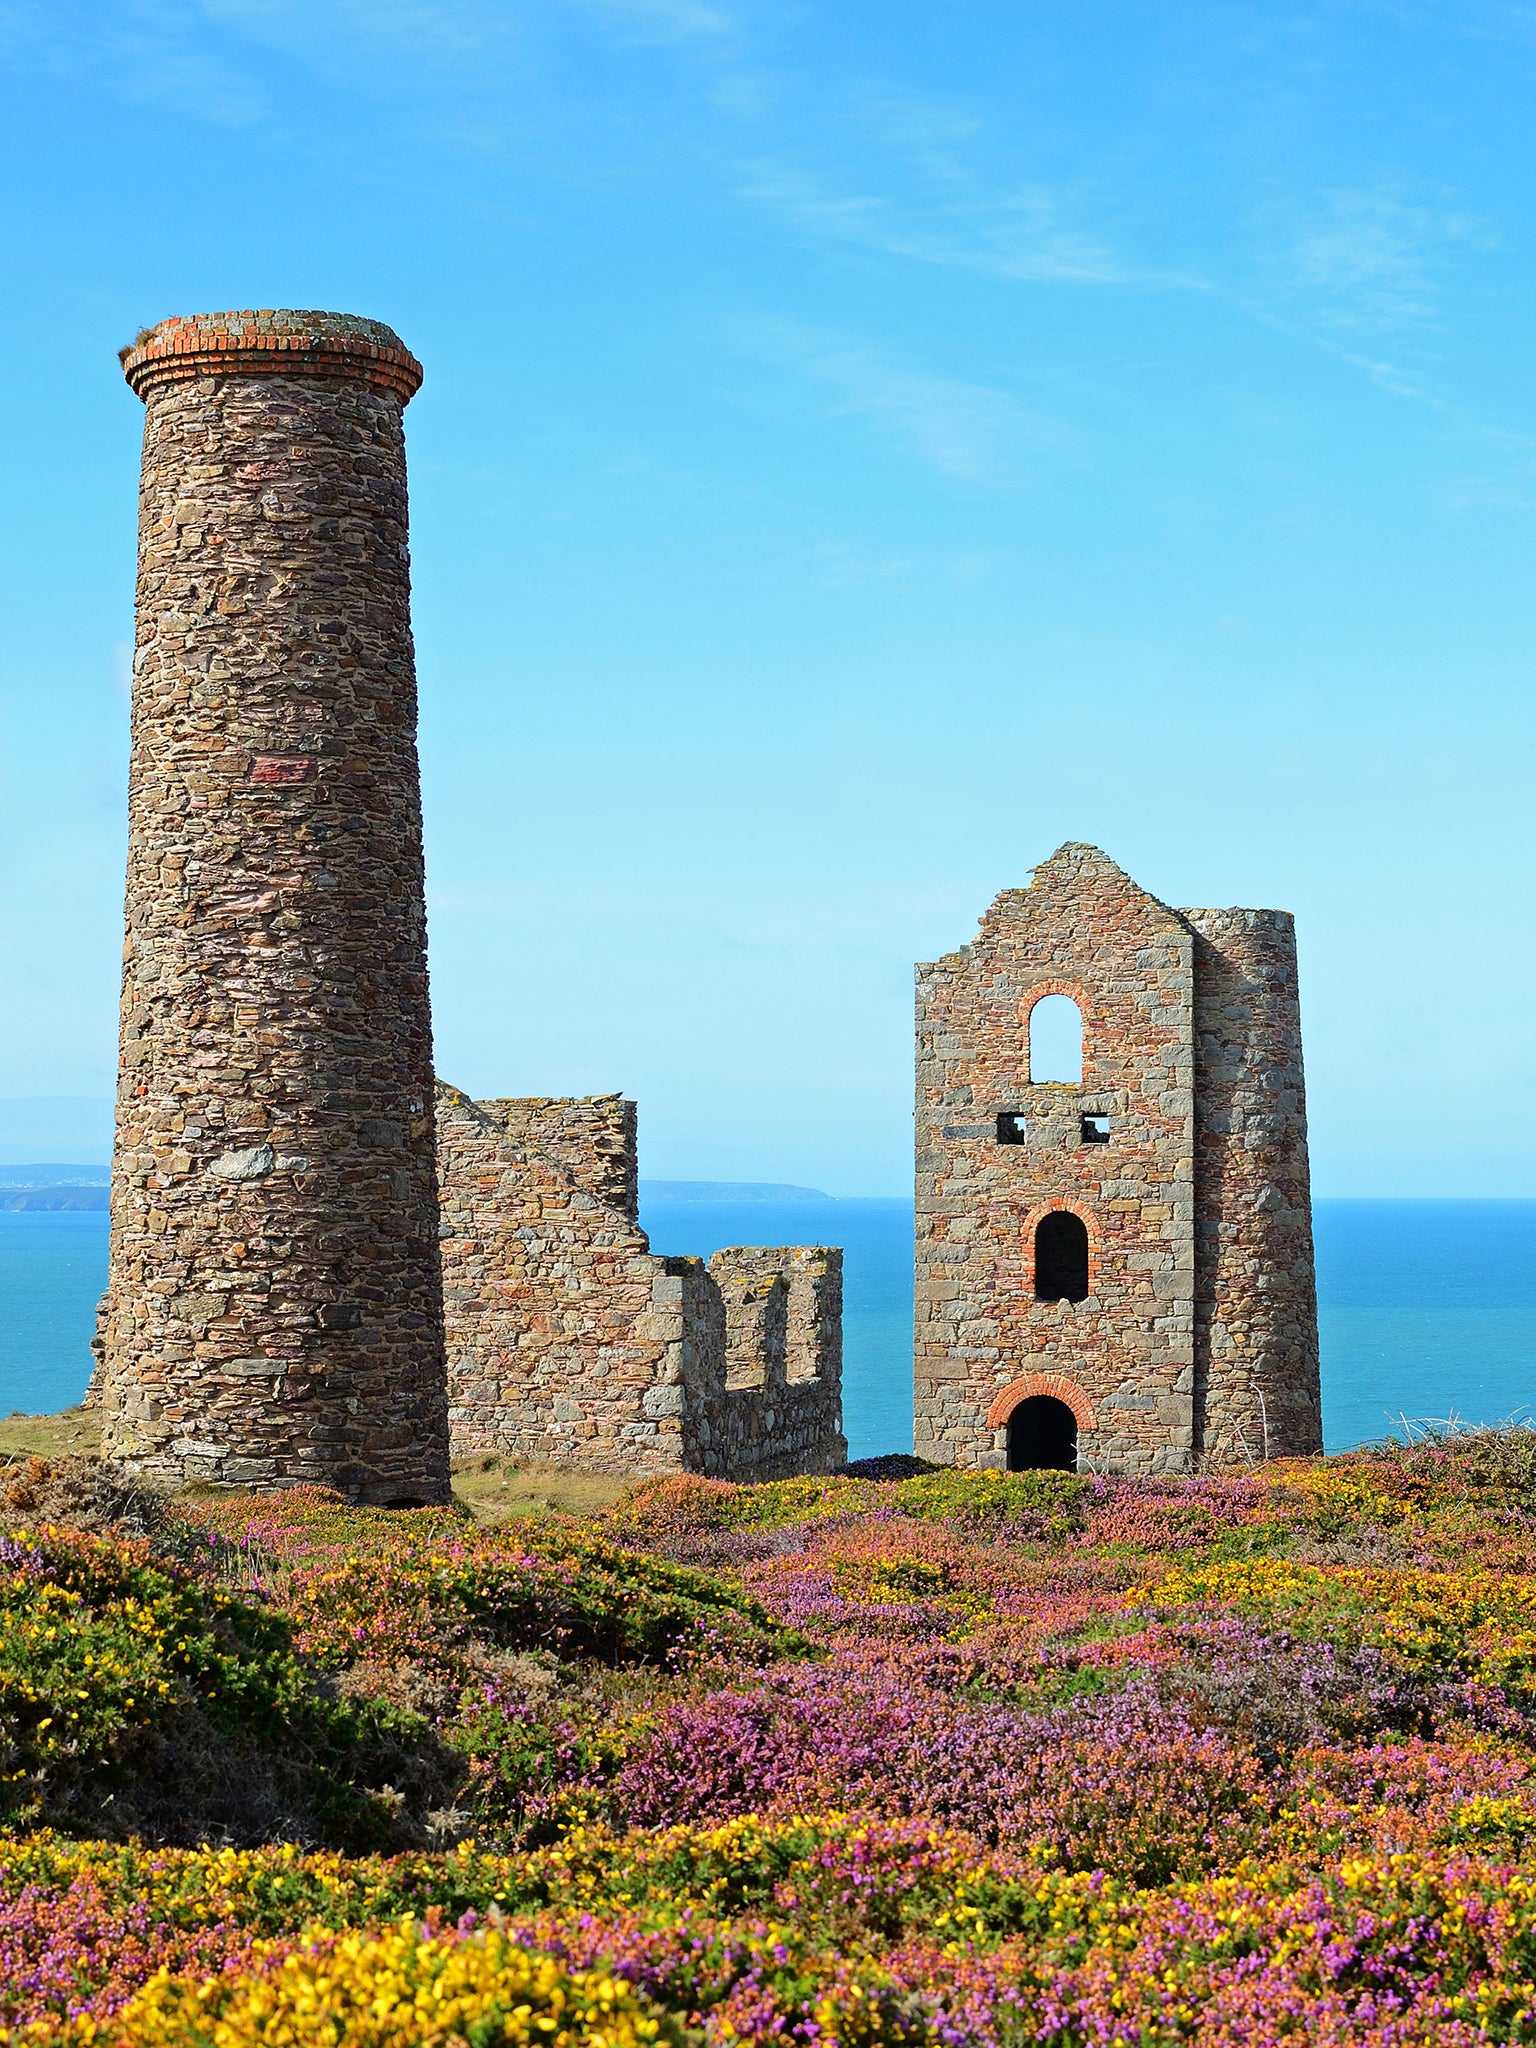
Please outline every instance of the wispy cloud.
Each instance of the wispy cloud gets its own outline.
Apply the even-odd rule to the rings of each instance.
[[[1435,488],[1438,500],[1447,510],[1456,513],[1500,512],[1527,515],[1536,510],[1536,467],[1527,462],[1523,465],[1515,465],[1505,474],[1460,473],[1442,475]]]
[[[1330,356],[1394,397],[1439,413],[1454,430],[1487,447],[1529,448],[1531,440],[1478,417],[1449,393],[1437,355],[1448,304],[1469,256],[1496,248],[1497,234],[1487,221],[1449,192],[1417,192],[1402,182],[1386,180],[1358,187],[1284,191],[1250,214],[1245,241],[1251,255],[1218,290],[1245,316],[1300,345]]]
[[[1341,329],[1386,329],[1412,326],[1436,315],[1444,285],[1443,269],[1456,251],[1490,247],[1492,238],[1486,225],[1447,195],[1410,196],[1389,187],[1329,190],[1302,204],[1277,253],[1276,282],[1281,290],[1306,297],[1316,313]]]
[[[1021,406],[1012,396],[991,386],[914,369],[857,340],[781,323],[760,323],[740,331],[743,345],[760,358],[792,368],[827,392],[826,417],[862,420],[926,467],[951,480],[996,490],[1014,491],[1028,487],[1040,459],[1048,454],[1059,457],[1076,444],[1071,429]]]
[[[738,167],[735,180],[741,196],[775,212],[800,230],[857,243],[928,264],[967,269],[1015,281],[1128,284],[1155,280],[1117,255],[1102,238],[1064,219],[1062,198],[1045,188],[1020,186],[983,195],[964,190],[896,194],[868,189],[808,155],[747,158]],[[1164,277],[1156,282],[1186,283],[1191,281]]]
[[[1419,190],[1389,177],[1357,186],[1307,191],[1288,179],[1257,208],[1242,188],[1207,195],[1208,229],[1227,216],[1226,258],[1195,270],[1126,244],[1134,222],[1150,229],[1123,167],[1068,183],[1028,176],[1011,137],[1001,137],[967,104],[887,91],[849,97],[838,144],[741,156],[736,169],[737,190],[802,233],[1009,282],[1203,293],[1333,356],[1398,398],[1437,406],[1433,377],[1414,364],[1410,336],[1437,323],[1453,277],[1468,255],[1494,245],[1491,228],[1451,192]]]
[[[797,110],[802,128],[820,129],[819,139],[794,149],[741,150],[734,171],[738,193],[806,234],[835,238],[915,261],[1019,282],[1202,288],[1201,278],[1127,254],[1119,243],[1128,209],[1122,180],[1101,169],[1064,178],[1041,175],[1039,155],[1016,130],[1000,128],[966,102],[904,90],[852,89],[819,112],[803,93]]]
[[[521,42],[526,9],[491,4],[491,0],[190,0],[189,8],[214,26],[237,31],[260,43],[289,48],[348,48],[429,60],[435,66],[452,68],[471,61],[483,63]]]
[[[205,14],[195,0],[130,0],[114,7],[91,6],[88,0],[0,0],[0,58],[13,69],[38,71],[89,82],[132,102],[174,110],[216,126],[244,126],[259,119],[265,110],[265,93],[243,66],[208,46]]]
[[[524,44],[532,33],[546,33],[583,21],[619,42],[673,45],[720,38],[735,26],[734,14],[712,0],[191,0],[209,19],[269,35],[345,38],[359,44],[429,55],[438,64],[491,57]]]
[[[734,16],[712,0],[0,0],[0,59],[18,68],[40,68],[88,82],[129,100],[166,105],[217,125],[251,122],[274,110],[280,96],[265,75],[272,57],[298,62],[325,78],[345,74],[349,86],[415,94],[428,77],[462,96],[503,95],[523,83],[518,60],[532,42],[587,41],[674,46],[717,43],[733,26]]]
[[[1019,172],[1014,147],[963,104],[892,89],[810,85],[763,62],[763,24],[747,0],[0,0],[0,49],[17,61],[62,71],[115,93],[227,126],[280,114],[286,94],[272,59],[403,103],[419,133],[477,156],[538,151],[544,172],[589,183],[605,174],[593,137],[605,136],[616,154],[605,175],[632,175],[637,158],[675,170],[685,163],[699,190],[721,192],[778,217],[800,233],[869,247],[927,265],[964,268],[1019,282],[1162,283],[1122,256],[1097,225],[1110,195],[1061,189]],[[592,80],[592,42],[674,53],[684,94],[678,117],[660,133],[628,117],[624,86]],[[551,101],[550,78],[568,78],[569,92]],[[795,148],[780,146],[786,132],[805,138]]]
[[[0,57],[223,128],[282,121],[299,69],[355,96],[372,95],[421,144],[591,192],[630,186],[640,173],[689,204],[717,199],[774,219],[796,237],[1025,287],[1203,294],[1336,359],[1401,399],[1434,405],[1439,381],[1424,338],[1438,334],[1454,285],[1493,232],[1457,195],[1391,175],[1320,187],[1288,160],[1263,192],[1264,171],[1199,186],[1194,225],[1170,211],[1168,182],[1140,191],[1131,157],[1047,147],[985,96],[956,96],[787,69],[761,0],[0,0]],[[833,389],[843,378],[845,410],[881,422],[933,467],[957,478],[1028,472],[1029,418],[985,388],[896,368],[882,356],[833,347],[810,374]],[[634,98],[663,61],[676,72],[665,122],[636,121]],[[1536,10],[1492,7],[1502,23]],[[536,209],[536,186],[522,186],[518,204]]]

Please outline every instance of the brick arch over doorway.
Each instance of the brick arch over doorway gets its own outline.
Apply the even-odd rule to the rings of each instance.
[[[1060,1400],[1071,1410],[1080,1431],[1097,1427],[1093,1408],[1081,1386],[1063,1375],[1052,1373],[1032,1373],[1025,1375],[999,1391],[987,1414],[987,1426],[994,1429],[1005,1428],[1015,1408],[1027,1398],[1047,1396]]]

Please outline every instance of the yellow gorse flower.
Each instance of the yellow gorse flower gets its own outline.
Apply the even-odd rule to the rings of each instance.
[[[281,1955],[271,1943],[256,1951],[249,1969],[239,1974],[190,1978],[161,1973],[149,1981],[112,2020],[79,2020],[58,2039],[74,2048],[256,2048],[457,2048],[468,2040],[483,2048],[637,2048],[676,2036],[674,2026],[623,1982],[607,1972],[572,1970],[551,1957],[528,1952],[494,1929],[475,1939],[430,1936],[409,1919],[380,1933],[350,1932]]]

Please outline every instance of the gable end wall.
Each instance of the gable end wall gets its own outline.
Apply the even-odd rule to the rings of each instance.
[[[1096,1425],[1079,1433],[1082,1452],[1093,1465],[1133,1471],[1184,1469],[1194,1450],[1193,935],[1187,925],[1093,848],[1067,846],[1037,871],[1031,887],[999,896],[971,946],[918,971],[915,1444],[919,1455],[958,1465],[999,1466],[1006,1460],[1006,1429],[986,1423],[997,1393],[1029,1373],[1060,1373],[1080,1386]],[[1089,1226],[1094,1291],[1081,1303],[1034,1300],[1033,1229],[1049,1208],[1073,1209]],[[1045,991],[1075,993],[1085,1016],[1085,1064],[1080,1087],[1030,1080],[1027,1012]],[[1082,1145],[1082,1116],[1109,1114],[1115,1139],[1109,1147]],[[999,1145],[995,1119],[1007,1109],[1027,1116],[1026,1143]]]
[[[1175,911],[1147,894],[1096,848],[1067,845],[1038,869],[1029,888],[999,895],[971,945],[917,970],[917,1135],[914,1398],[916,1451],[938,1462],[991,1467],[1007,1462],[1007,1420],[1018,1388],[1050,1388],[1078,1412],[1080,1461],[1090,1469],[1129,1472],[1231,1466],[1322,1447],[1305,1108],[1293,920],[1281,911]],[[1075,1212],[1089,1231],[1090,1295],[1082,1303],[1035,1301],[1031,1249],[1035,1227],[1054,1208]],[[1083,1013],[1085,1052],[1081,1086],[1035,1083],[1029,1075],[1028,1010],[1044,992],[1070,994]],[[1025,1143],[999,1143],[996,1118],[1007,1110],[1027,1117]],[[1083,1144],[1081,1118],[1094,1112],[1110,1118],[1109,1144]]]

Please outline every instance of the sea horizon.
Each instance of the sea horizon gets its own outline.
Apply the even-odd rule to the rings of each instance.
[[[1323,1197],[1314,1202],[1326,1448],[1333,1452],[1402,1431],[1404,1420],[1492,1424],[1536,1413],[1536,1197]],[[643,1200],[640,1217],[657,1253],[701,1256],[737,1244],[840,1244],[845,1252],[844,1371],[845,1429],[854,1458],[911,1448],[911,1197],[813,1195],[792,1201]],[[47,1414],[78,1403],[88,1382],[94,1314],[106,1271],[107,1217],[103,1210],[0,1211],[0,1413]]]

